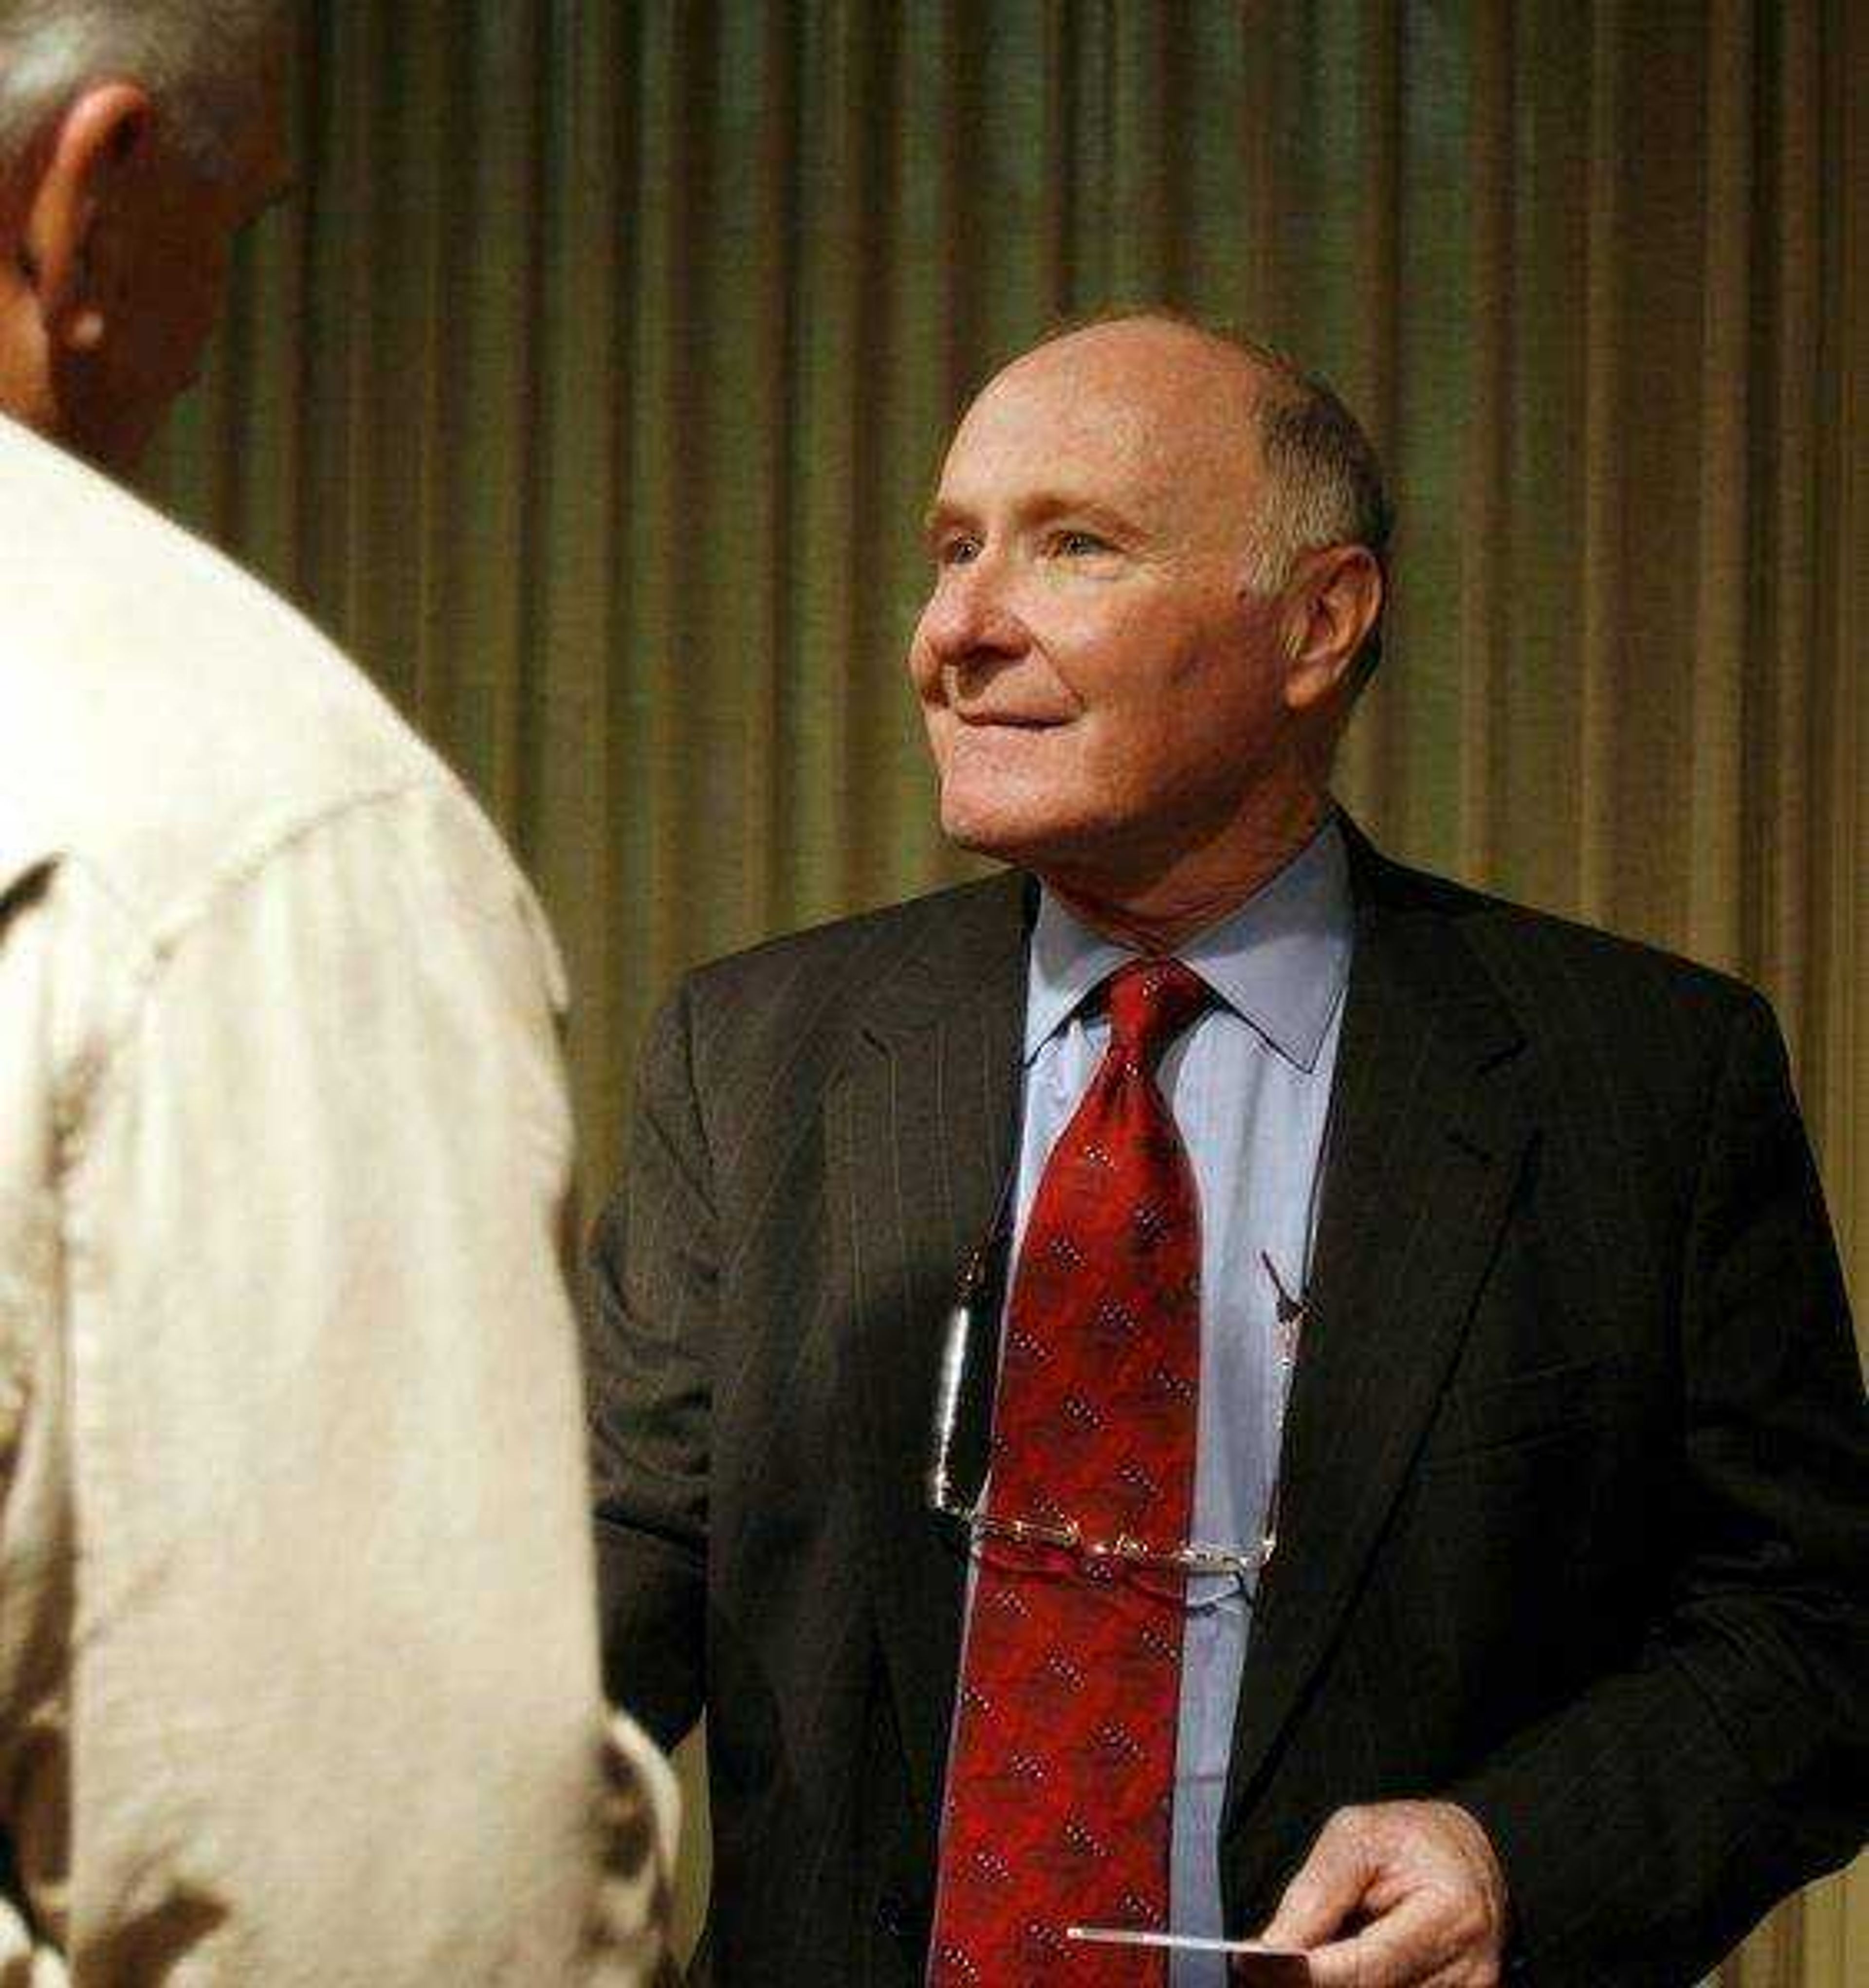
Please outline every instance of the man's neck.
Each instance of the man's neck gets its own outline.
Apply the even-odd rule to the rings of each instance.
[[[1307,794],[1280,819],[1266,823],[1258,834],[1210,854],[1206,860],[1181,865],[1142,881],[1103,879],[1060,870],[1040,870],[1041,880],[1083,924],[1127,948],[1145,954],[1171,953],[1197,934],[1229,917],[1289,864],[1308,845],[1332,810],[1327,793]]]

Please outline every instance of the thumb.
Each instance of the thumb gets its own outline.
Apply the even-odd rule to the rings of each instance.
[[[1360,1832],[1347,1826],[1340,1814],[1326,1824],[1305,1861],[1286,1887],[1273,1916],[1259,1937],[1267,1945],[1308,1949],[1332,1938],[1359,1905],[1374,1872]]]

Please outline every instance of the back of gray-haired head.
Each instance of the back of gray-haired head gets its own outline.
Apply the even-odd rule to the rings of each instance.
[[[90,85],[112,79],[134,82],[149,92],[174,142],[201,167],[211,172],[226,166],[270,56],[289,22],[295,0],[0,0],[0,166],[10,165],[46,125]]]
[[[1376,561],[1387,600],[1394,514],[1377,453],[1357,418],[1326,380],[1303,368],[1277,349],[1242,335],[1218,330],[1211,333],[1243,352],[1259,368],[1262,378],[1256,407],[1256,429],[1271,497],[1259,524],[1252,583],[1266,592],[1283,586],[1298,556],[1308,549],[1343,545],[1363,546]],[[1357,665],[1359,680],[1365,681],[1380,660],[1382,632],[1380,615],[1364,644]]]

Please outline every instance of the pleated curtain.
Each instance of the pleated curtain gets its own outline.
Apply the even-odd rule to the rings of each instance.
[[[1855,1289],[1869,1259],[1869,10],[1845,0],[313,0],[297,73],[298,191],[245,245],[226,334],[150,469],[156,495],[268,576],[349,647],[484,796],[542,885],[577,986],[570,1046],[590,1208],[615,1173],[635,1046],[650,1008],[685,964],[765,935],[968,874],[941,839],[901,655],[928,579],[918,525],[954,417],[992,367],[1070,314],[1160,299],[1269,336],[1330,376],[1372,429],[1400,502],[1397,597],[1385,662],[1345,748],[1340,790],[1363,823],[1396,854],[1741,972],[1771,993],[1786,1031]],[[1723,1976],[1749,1988],[1849,1988],[1852,1920],[1861,1969],[1869,1880],[1832,1882],[1775,1918]]]

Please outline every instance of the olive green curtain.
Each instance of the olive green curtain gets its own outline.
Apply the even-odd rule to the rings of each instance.
[[[1857,1287],[1869,1254],[1869,12],[1845,0],[318,0],[299,65],[299,191],[247,245],[226,336],[152,469],[152,487],[306,606],[459,765],[517,842],[557,919],[579,995],[570,1046],[591,1202],[614,1171],[634,1045],[651,1002],[688,961],[962,873],[940,840],[900,656],[925,581],[917,528],[946,427],[982,372],[1067,313],[1162,298],[1282,341],[1335,378],[1384,448],[1404,515],[1390,657],[1347,746],[1341,789],[1367,827],[1399,854],[1741,971],[1778,1002]],[[1783,1912],[1727,1973],[1750,1988],[1844,1988],[1869,1898],[1861,1877]]]

